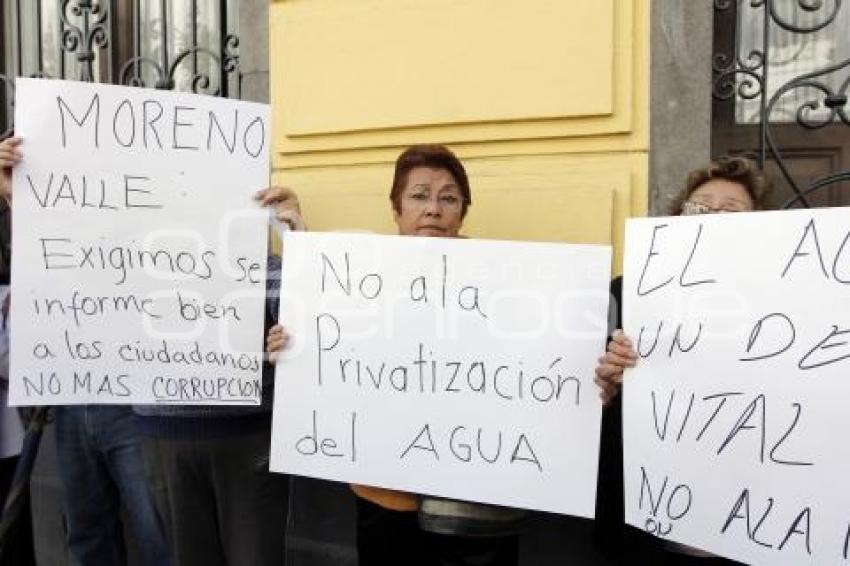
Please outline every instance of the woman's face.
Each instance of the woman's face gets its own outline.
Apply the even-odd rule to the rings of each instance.
[[[456,237],[462,225],[463,196],[455,179],[448,170],[425,167],[416,167],[409,172],[406,185],[401,193],[400,204],[400,212],[396,211],[394,217],[400,234],[411,236],[431,236]]]
[[[708,181],[697,188],[690,196],[683,206],[683,214],[695,214],[717,212],[745,212],[754,210],[754,203],[745,186],[738,182],[717,178]]]

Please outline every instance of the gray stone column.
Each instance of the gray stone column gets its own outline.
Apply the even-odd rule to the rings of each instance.
[[[269,103],[269,0],[239,0],[238,4],[239,8],[240,66],[242,77],[242,100]]]
[[[711,128],[711,65],[713,34],[713,0],[653,0],[651,16],[651,68],[649,209],[651,214],[666,214],[669,200],[683,187],[687,171],[704,165],[710,158]]]

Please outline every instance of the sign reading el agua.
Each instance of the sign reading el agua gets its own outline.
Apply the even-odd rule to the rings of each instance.
[[[625,373],[624,409],[626,514],[628,522],[659,536],[752,564],[781,565],[846,563],[850,549],[850,494],[843,484],[850,473],[850,448],[842,437],[850,425],[846,404],[850,396],[850,209],[832,209],[631,220],[628,224],[623,303],[626,332],[634,342],[640,359],[636,368]]]

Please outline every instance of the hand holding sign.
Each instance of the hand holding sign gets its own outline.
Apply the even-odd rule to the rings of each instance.
[[[284,223],[289,229],[297,231],[303,231],[307,229],[301,214],[301,209],[299,200],[295,191],[287,187],[275,186],[271,186],[259,192],[255,195],[255,199],[263,206],[271,209],[277,221]]]
[[[266,350],[269,355],[269,361],[272,363],[276,363],[279,354],[285,347],[289,340],[289,336],[281,325],[273,325],[268,332],[266,342]]]
[[[601,388],[600,396],[606,404],[618,394],[622,382],[625,368],[634,367],[637,359],[637,355],[633,347],[632,341],[625,335],[621,329],[617,329],[613,334],[608,344],[605,354],[599,358],[597,367],[595,371],[596,376],[594,380]]]
[[[21,138],[11,137],[0,142],[0,196],[10,202],[12,194],[12,168],[18,164],[22,159],[22,155],[19,148],[22,142]]]

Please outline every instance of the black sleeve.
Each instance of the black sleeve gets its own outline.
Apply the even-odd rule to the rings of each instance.
[[[4,199],[0,199],[0,285],[10,285],[11,260],[11,210]]]
[[[626,548],[626,529],[624,519],[624,510],[622,420],[621,395],[617,395],[603,411],[601,431],[596,506],[596,519],[594,523],[594,538],[599,551],[616,565],[622,563],[632,550]],[[622,277],[617,277],[611,282],[610,289],[609,324],[609,341],[611,331],[622,327],[622,309],[621,305],[622,287]],[[643,563],[638,560],[635,564]]]
[[[661,555],[663,548],[659,541],[641,530],[626,525],[624,512],[623,435],[622,394],[617,396],[603,412],[601,431],[596,512],[596,520],[594,524],[594,538],[600,552],[615,564],[658,564],[662,560]],[[610,323],[613,329],[622,328],[622,277],[617,277],[611,282],[610,289],[611,296]]]
[[[611,311],[613,315],[613,322],[614,329],[622,328],[622,290],[623,280],[621,275],[611,281],[610,288]]]

